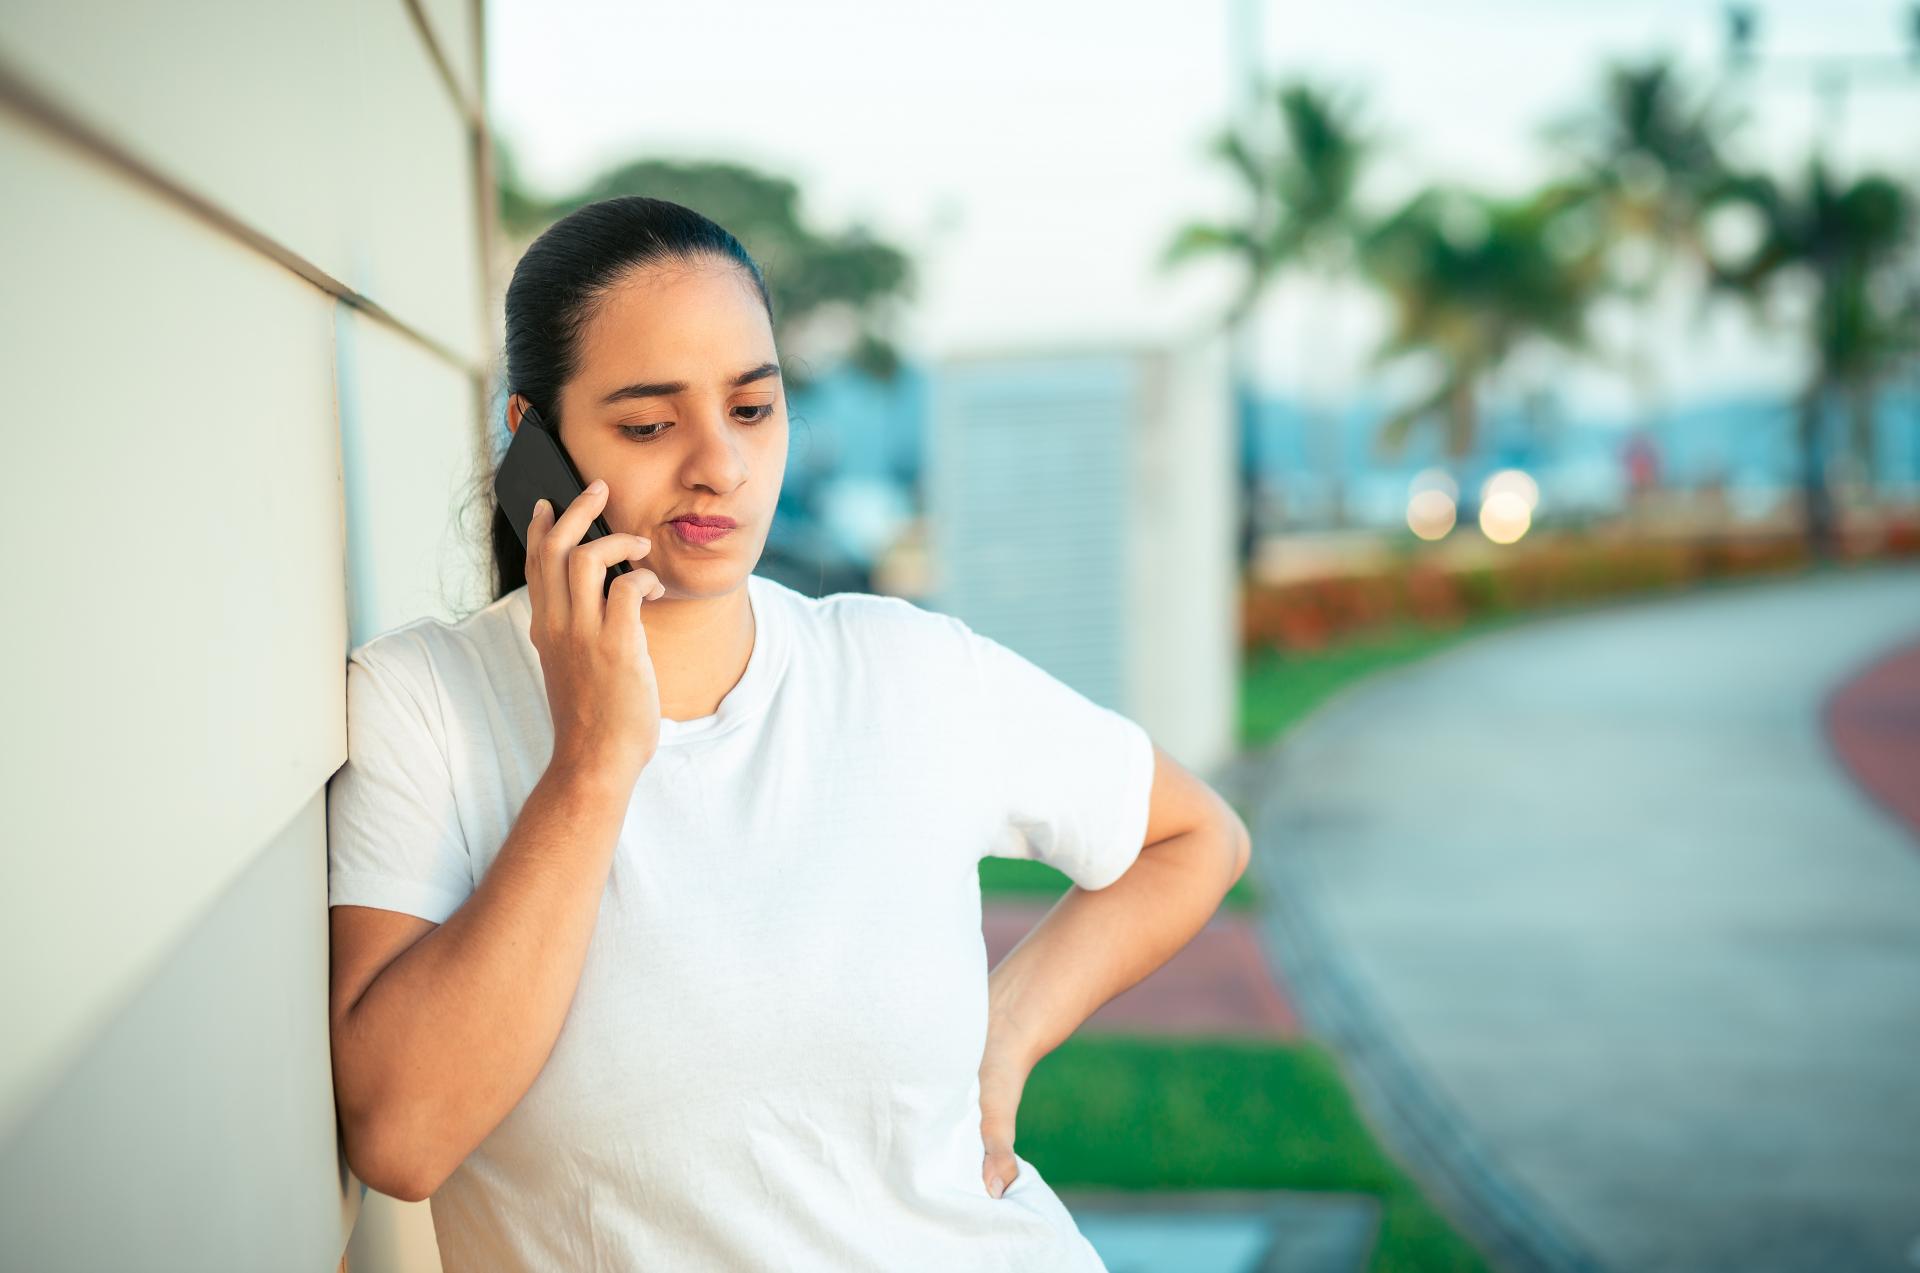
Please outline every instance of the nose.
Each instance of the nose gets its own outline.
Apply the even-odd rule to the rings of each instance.
[[[702,413],[701,423],[695,428],[696,442],[686,456],[684,478],[689,485],[702,485],[717,492],[729,491],[745,480],[751,471],[742,444],[727,419],[724,406],[720,410]]]

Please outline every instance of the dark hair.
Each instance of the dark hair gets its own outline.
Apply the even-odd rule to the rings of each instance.
[[[705,257],[738,266],[750,278],[772,320],[772,302],[760,267],[730,231],[690,208],[657,197],[621,196],[588,203],[548,227],[531,243],[515,267],[505,297],[505,395],[523,395],[557,436],[560,429],[559,401],[561,389],[579,370],[579,339],[608,295],[633,268],[655,264],[693,264]],[[492,495],[492,476],[505,452],[505,443],[487,465],[485,497],[490,510],[495,600],[525,584],[525,548]],[[503,395],[499,419],[490,418],[489,439],[505,436]]]

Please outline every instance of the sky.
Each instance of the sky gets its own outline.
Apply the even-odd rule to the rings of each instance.
[[[1522,192],[1552,170],[1541,126],[1594,98],[1606,59],[1667,49],[1703,76],[1723,77],[1723,6],[1694,0],[1515,0],[1153,3],[981,0],[967,5],[829,2],[644,5],[558,0],[487,0],[489,110],[531,185],[554,194],[634,156],[728,158],[785,174],[801,185],[805,215],[822,230],[861,220],[915,256],[923,277],[900,338],[916,355],[1178,339],[1205,326],[1234,289],[1231,267],[1213,262],[1166,275],[1154,263],[1179,225],[1239,215],[1241,191],[1204,146],[1241,105],[1246,70],[1314,74],[1356,92],[1385,143],[1365,194],[1383,207],[1433,179]],[[1901,0],[1757,3],[1760,71],[1728,90],[1750,114],[1738,140],[1747,159],[1788,170],[1822,129],[1842,166],[1876,165],[1920,181],[1920,61],[1910,61]],[[1377,298],[1361,289],[1288,281],[1262,306],[1260,378],[1307,396],[1347,396],[1382,376],[1366,360],[1385,319]],[[1698,325],[1677,300],[1640,343],[1667,354],[1657,374],[1676,398],[1778,389],[1798,375],[1798,346],[1729,309]],[[1875,72],[1856,76],[1837,115],[1812,88],[1806,58],[1872,58]],[[1573,367],[1561,379],[1598,410],[1622,406],[1625,379],[1604,369]],[[1634,325],[1603,313],[1598,327],[1629,344]]]

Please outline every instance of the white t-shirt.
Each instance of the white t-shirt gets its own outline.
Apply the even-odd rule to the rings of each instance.
[[[987,973],[977,866],[982,855],[1043,859],[1087,889],[1107,886],[1132,864],[1144,841],[1154,756],[1147,732],[953,617],[886,595],[846,592],[818,600],[757,574],[747,584],[757,632],[746,672],[710,717],[662,722],[658,751],[634,788],[575,997],[548,1060],[525,1096],[431,1197],[432,1214],[447,1272],[530,1270],[1103,1270],[1103,1265],[1037,1167],[1022,1156],[1016,1180],[997,1201],[983,1186],[978,1071],[986,1035]],[[415,619],[352,650],[347,681],[349,759],[328,784],[329,903],[381,907],[444,922],[488,869],[552,753],[552,723],[524,586],[458,623]]]

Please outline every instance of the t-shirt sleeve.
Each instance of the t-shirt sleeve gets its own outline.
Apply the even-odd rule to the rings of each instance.
[[[1097,890],[1117,880],[1137,858],[1145,837],[1155,759],[1153,745],[1145,729],[1127,716],[1097,703],[1010,648],[961,624],[971,654],[978,702],[984,714],[989,781],[1004,815],[987,855],[1043,861],[1059,870],[1084,889]]]
[[[345,904],[383,908],[443,923],[473,891],[469,852],[458,816],[446,752],[414,682],[403,672],[403,659],[375,654],[364,647],[349,656],[346,684],[347,760],[328,782],[327,811],[329,906]]]

